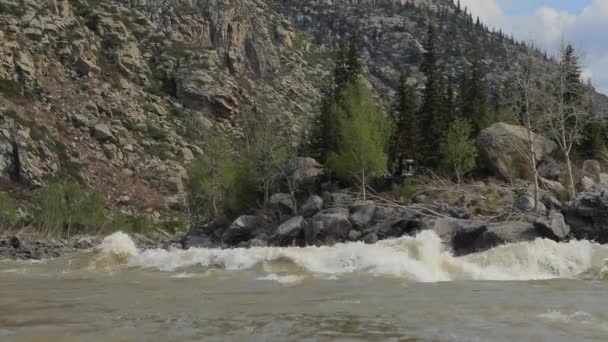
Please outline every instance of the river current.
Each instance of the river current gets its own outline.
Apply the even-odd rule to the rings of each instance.
[[[384,241],[374,245],[352,243],[326,247],[289,248],[158,250],[139,251],[127,234],[117,233],[107,237],[100,246],[89,252],[48,261],[0,261],[0,341],[510,341],[608,341],[608,279],[608,247],[585,241],[562,243],[545,240],[507,245],[482,253],[454,258],[431,231],[416,236]]]

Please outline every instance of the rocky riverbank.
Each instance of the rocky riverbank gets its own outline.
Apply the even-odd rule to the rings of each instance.
[[[244,248],[274,246],[326,246],[350,242],[373,244],[381,240],[414,235],[424,230],[432,230],[441,238],[449,249],[457,256],[480,252],[505,244],[545,238],[560,242],[575,239],[584,239],[608,244],[608,191],[598,186],[579,194],[576,199],[564,205],[562,210],[553,209],[538,213],[518,211],[517,220],[495,221],[471,217],[460,208],[427,204],[418,204],[403,206],[354,201],[347,193],[336,193],[328,195],[331,202],[316,195],[310,196],[297,211],[286,195],[278,194],[273,197],[274,207],[270,210],[261,211],[253,215],[242,215],[232,221],[223,216],[204,225],[192,228],[189,234],[162,241],[136,238],[137,246],[142,249],[159,248]],[[73,238],[69,240],[53,239],[33,239],[12,235],[0,239],[0,258],[37,260],[54,258],[93,248],[101,241],[102,237]],[[295,212],[300,215],[288,215]]]
[[[29,238],[17,235],[11,235],[0,239],[0,259],[40,260],[54,258],[93,248],[99,242],[99,238],[78,238],[66,240],[56,239]]]
[[[193,228],[188,235],[178,240],[176,245],[185,248],[195,247],[214,248],[281,246],[331,245],[339,243],[360,241],[369,244],[386,239],[415,234],[424,230],[432,230],[438,234],[455,255],[462,255],[484,251],[500,245],[544,238],[560,241],[575,239],[588,239],[603,243],[608,242],[605,224],[608,213],[608,194],[598,187],[590,191],[579,194],[575,200],[565,205],[563,211],[555,209],[535,213],[519,210],[516,220],[484,220],[467,215],[460,208],[419,204],[408,206],[392,206],[368,202],[345,205],[351,198],[344,194],[331,194],[333,205],[324,205],[325,201],[319,196],[311,196],[297,211],[300,215],[286,216],[287,212],[296,210],[284,195],[282,201],[277,201],[274,212],[254,215],[242,215],[232,222],[223,216],[203,226]],[[341,207],[335,205],[338,196],[344,201]],[[281,221],[276,217],[285,217]]]

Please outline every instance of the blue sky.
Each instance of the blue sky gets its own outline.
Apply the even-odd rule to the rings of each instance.
[[[553,54],[557,53],[563,37],[580,51],[583,57],[584,77],[590,77],[598,90],[608,95],[608,0],[460,0],[463,6],[467,6],[474,15],[479,16],[489,25],[499,28],[506,32],[513,34],[517,39],[529,41]]]
[[[592,1],[578,0],[498,0],[499,4],[508,16],[519,15],[524,15],[532,13],[537,9],[541,7],[551,7],[561,11],[567,11],[573,13],[579,13]]]

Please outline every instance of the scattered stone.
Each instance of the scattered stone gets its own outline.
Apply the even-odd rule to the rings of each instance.
[[[368,227],[374,223],[375,214],[377,209],[376,205],[372,204],[365,204],[363,205],[356,206],[351,209],[351,214],[349,220],[354,226],[359,228]]]
[[[230,226],[221,236],[221,241],[230,245],[236,245],[240,243],[248,240],[251,238],[252,232],[260,223],[260,219],[256,216],[248,215],[243,215],[236,219]]]
[[[97,124],[96,124],[91,128],[91,132],[94,138],[98,140],[104,142],[108,141],[112,141],[116,140],[109,126],[105,124],[99,123]]]
[[[349,215],[348,209],[341,208],[338,210],[327,211],[322,211],[313,216],[309,225],[307,225],[304,231],[305,235],[305,240],[308,244],[323,245],[332,245],[336,243],[343,242],[347,237],[353,226],[348,219]]]
[[[362,234],[362,232],[356,230],[352,230],[349,232],[348,239],[351,241],[357,241],[361,238]]]
[[[561,213],[555,211],[551,211],[548,217],[540,217],[535,220],[534,225],[540,232],[541,236],[557,241],[562,241],[566,239],[570,233],[570,227],[566,223],[564,217]]]
[[[582,170],[585,176],[589,177],[591,179],[595,182],[599,183],[600,181],[601,166],[599,162],[596,160],[585,160],[583,163]]]
[[[296,206],[291,196],[291,195],[283,193],[278,193],[272,195],[269,200],[268,203],[271,208],[275,210],[280,214],[285,215],[294,215],[296,211]]]
[[[303,216],[296,216],[284,222],[278,227],[274,236],[273,240],[282,245],[287,245],[291,244],[295,241],[300,241],[303,239],[304,229],[307,223]]]
[[[535,201],[533,197],[527,194],[524,194],[517,197],[514,204],[515,208],[524,212],[535,212]],[[544,204],[539,199],[536,209],[537,212],[542,213],[546,212],[546,208]]]
[[[573,201],[567,204],[563,212],[566,222],[571,228],[572,235],[577,239],[585,239],[595,241],[603,244],[608,243],[608,194],[605,190],[597,189],[592,189],[591,191],[579,193]]]
[[[322,210],[324,201],[323,200],[320,196],[315,195],[311,195],[302,206],[300,209],[300,214],[306,218],[311,217],[315,214],[321,210]]]

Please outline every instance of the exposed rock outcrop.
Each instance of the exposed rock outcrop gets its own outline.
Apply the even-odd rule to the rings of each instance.
[[[526,151],[527,132],[523,127],[510,125],[503,123],[497,123],[481,131],[477,139],[477,146],[481,157],[485,165],[495,173],[497,177],[507,180],[520,175],[513,173],[526,173],[529,168],[525,162],[525,157],[521,155],[521,151]],[[538,134],[532,133],[533,147],[537,161],[541,161],[544,157],[549,156],[557,150],[557,145],[552,141]]]

